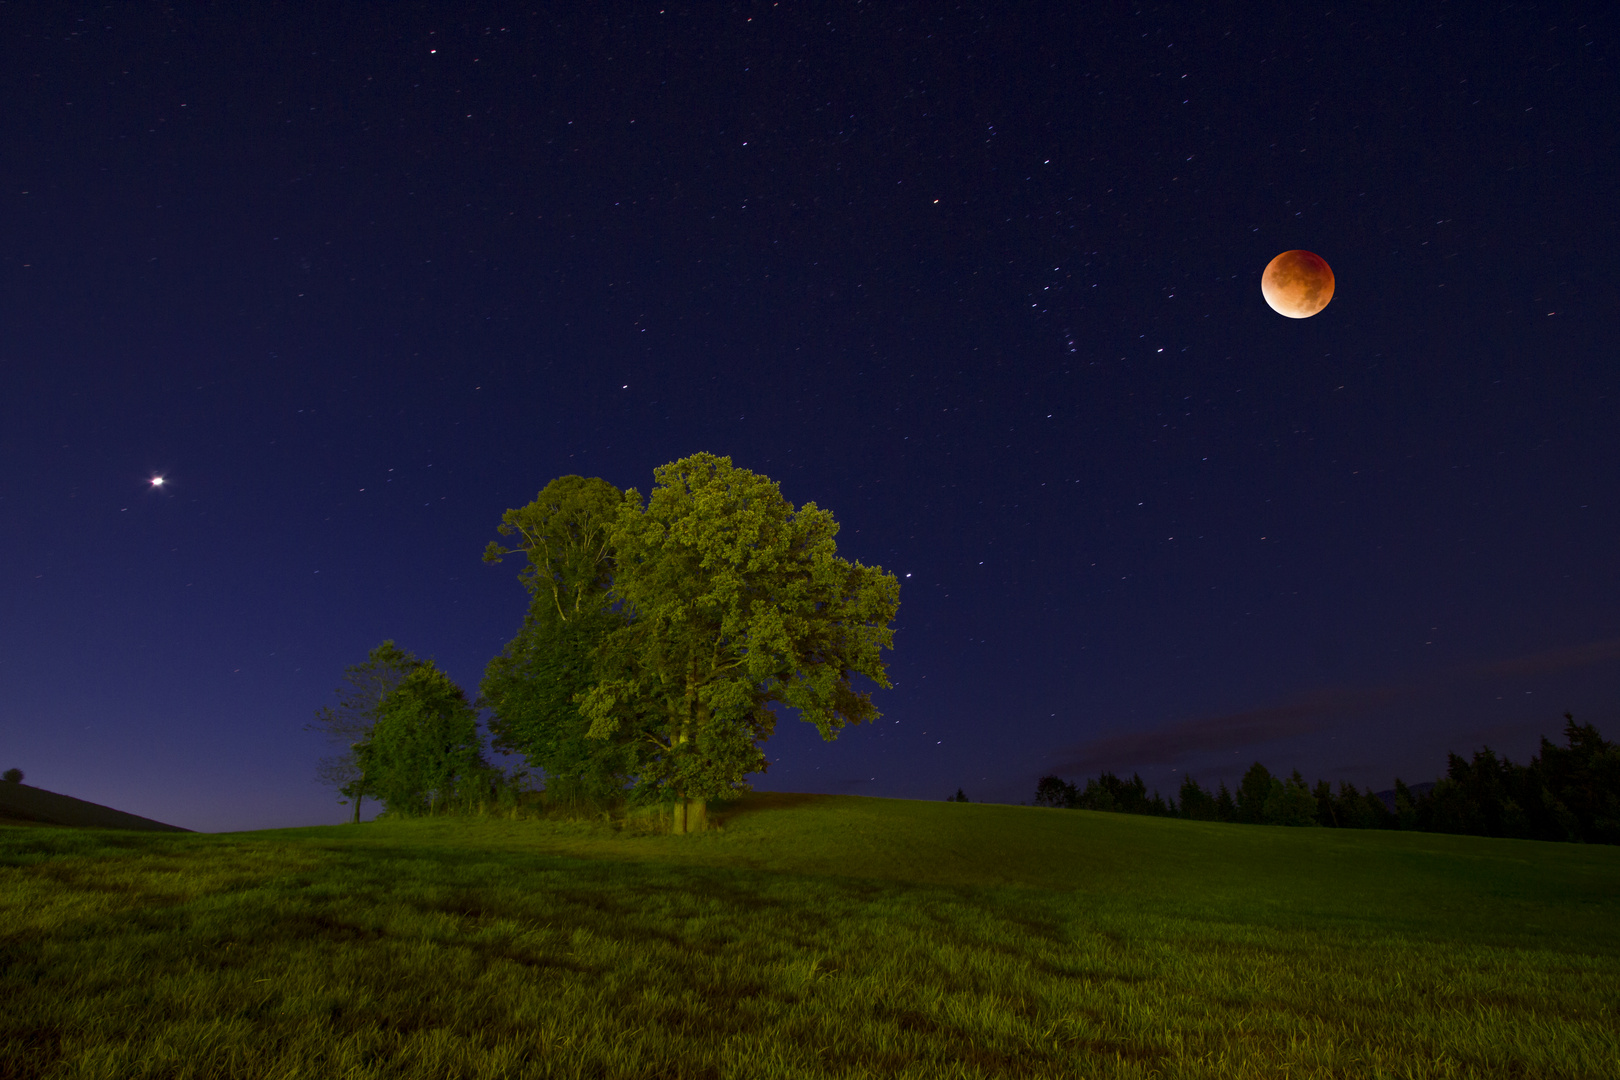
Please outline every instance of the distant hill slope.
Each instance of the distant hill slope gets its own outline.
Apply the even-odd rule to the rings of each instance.
[[[178,832],[191,831],[86,801],[37,788],[22,783],[0,782],[0,824],[9,823],[4,819],[15,819],[19,822],[73,827]]]
[[[1239,825],[1078,810],[814,794],[754,792],[710,811],[719,828],[688,836],[648,835],[589,821],[441,817],[306,828],[260,833],[395,851],[436,849],[455,861],[478,855],[527,866],[535,855],[781,873],[809,878],[863,878],[952,887],[1008,887],[1129,897],[1159,896],[1170,882],[1197,918],[1210,918],[1207,897],[1221,894],[1272,909],[1291,901],[1273,893],[1285,879],[1293,893],[1330,894],[1340,914],[1360,904],[1400,913],[1427,890],[1466,880],[1496,896],[1527,894],[1602,899],[1592,918],[1620,918],[1620,848],[1398,831]],[[1505,918],[1500,909],[1480,906],[1480,920]],[[1601,932],[1620,954],[1620,928]],[[1448,927],[1463,917],[1453,910]]]

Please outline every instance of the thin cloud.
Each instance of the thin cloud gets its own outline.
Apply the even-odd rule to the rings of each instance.
[[[1620,659],[1620,638],[1595,641],[1582,645],[1547,651],[1480,665],[1467,671],[1469,676],[1505,676],[1526,677],[1562,671]]]
[[[1195,756],[1232,751],[1316,732],[1335,717],[1387,706],[1402,700],[1416,698],[1455,683],[1506,677],[1532,677],[1620,660],[1620,638],[1604,640],[1453,669],[1422,681],[1369,688],[1331,688],[1273,706],[1180,721],[1156,730],[1108,735],[1061,751],[1052,772],[1068,775],[1089,775],[1103,769],[1119,771],[1178,764]]]
[[[1193,756],[1263,744],[1316,731],[1332,716],[1386,703],[1400,694],[1387,690],[1330,690],[1291,703],[1221,715],[1184,720],[1154,731],[1125,733],[1103,737],[1073,748],[1053,770],[1060,774],[1088,774],[1102,769],[1125,770],[1147,766],[1175,764]]]

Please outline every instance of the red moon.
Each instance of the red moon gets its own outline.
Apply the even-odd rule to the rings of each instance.
[[[1261,287],[1264,298],[1271,308],[1286,317],[1300,319],[1315,315],[1326,307],[1334,293],[1335,279],[1331,268],[1321,257],[1309,251],[1297,249],[1278,254],[1267,266],[1262,277]]]

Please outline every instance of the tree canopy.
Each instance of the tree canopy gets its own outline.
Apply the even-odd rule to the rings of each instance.
[[[317,779],[338,788],[340,794],[352,800],[355,822],[359,821],[362,799],[373,793],[367,789],[353,747],[372,730],[380,703],[410,673],[424,663],[390,639],[371,650],[366,661],[346,667],[343,684],[337,689],[337,706],[320,708],[306,730],[322,732],[333,744],[343,747],[340,753],[322,758],[317,767]]]
[[[389,814],[412,815],[430,813],[455,803],[473,801],[493,772],[482,757],[476,713],[459,687],[431,661],[421,662],[379,701],[371,730],[354,746],[354,755],[365,790],[382,800]]]
[[[563,622],[602,606],[612,582],[613,536],[625,495],[606,480],[569,475],[551,481],[524,507],[508,510],[496,530],[503,536],[519,537],[514,548],[491,541],[485,549],[485,562],[498,562],[507,554],[522,552],[529,562],[519,576],[531,593],[531,615],[535,605],[545,608]]]
[[[520,537],[513,549],[491,544],[486,560],[519,550],[529,557],[530,611],[523,630],[485,677],[484,696],[497,713],[501,737],[551,774],[577,758],[581,731],[600,748],[594,761],[648,799],[673,802],[676,832],[703,827],[706,801],[746,787],[745,776],[767,768],[761,745],[774,730],[776,705],[794,709],[830,740],[845,724],[869,722],[880,715],[856,677],[888,687],[882,650],[890,647],[900,585],[893,575],[836,556],[837,521],[812,502],[796,509],[769,478],[734,466],[729,458],[702,453],[660,467],[648,498],[633,490],[620,494],[605,481],[563,476],[545,487],[534,503],[504,516],[501,533]]]
[[[547,776],[550,788],[571,783],[587,796],[622,790],[628,779],[628,759],[622,741],[588,737],[590,723],[581,714],[576,700],[594,685],[598,650],[606,636],[624,620],[612,601],[613,531],[624,495],[607,481],[564,475],[548,484],[529,505],[505,513],[499,532],[518,539],[512,548],[491,542],[483,557],[490,563],[517,552],[527,556],[528,565],[520,576],[532,597],[522,628],[487,668],[480,688],[482,701],[493,712],[489,724],[495,749],[518,753]]]
[[[729,458],[701,453],[655,469],[655,485],[644,505],[638,491],[628,492],[617,519],[613,594],[629,617],[606,641],[600,681],[584,696],[581,709],[599,738],[625,730],[637,732],[637,785],[676,802],[675,831],[702,827],[705,801],[741,789],[748,774],[766,770],[761,744],[775,728],[774,704],[795,709],[830,741],[845,724],[874,721],[879,715],[867,691],[855,689],[854,675],[888,688],[882,649],[892,647],[891,621],[897,609],[899,586],[894,575],[837,557],[833,515],[810,502],[796,509],[769,478],[734,466]]]

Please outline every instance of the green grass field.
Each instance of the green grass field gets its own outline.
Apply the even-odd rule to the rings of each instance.
[[[754,795],[719,814],[720,829],[689,837],[646,835],[586,822],[449,818],[218,836],[0,827],[0,1076],[9,1077],[1310,1077],[1620,1077],[1620,849],[1432,835],[1248,827],[1030,808],[816,796]]]

